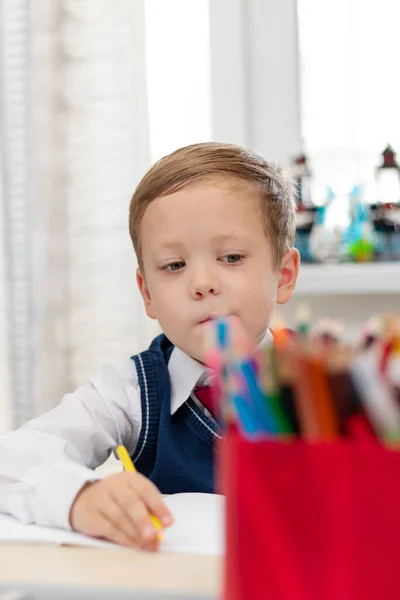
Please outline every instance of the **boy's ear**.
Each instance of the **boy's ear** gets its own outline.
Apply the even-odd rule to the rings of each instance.
[[[292,248],[286,252],[282,258],[278,271],[278,279],[277,302],[279,304],[284,304],[288,302],[291,297],[296,285],[300,264],[300,256],[297,249]]]
[[[151,297],[144,277],[139,267],[138,267],[136,271],[136,278],[139,289],[143,299],[146,313],[151,319],[156,319],[156,316],[153,310],[152,305]]]

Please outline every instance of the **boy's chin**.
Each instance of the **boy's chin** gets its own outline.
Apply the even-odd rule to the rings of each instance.
[[[191,337],[190,342],[185,344],[186,349],[181,348],[184,352],[203,364],[207,363],[210,350],[215,349],[216,339],[216,329],[215,320],[210,319],[196,325]],[[243,351],[244,347],[248,352],[253,345],[248,337],[242,322],[238,316],[234,315],[228,315],[226,319],[229,331],[229,337],[234,346],[238,345]],[[184,340],[187,342],[190,340]]]
[[[187,344],[188,339],[181,349],[187,354],[202,364],[206,364],[207,360],[207,356],[211,347],[212,342],[210,336],[205,332],[197,332]]]
[[[209,350],[210,346],[206,344],[203,340],[199,340],[198,344],[193,344],[187,349],[186,353],[193,358],[199,362],[203,364],[207,364],[207,357]]]
[[[183,352],[195,360],[204,365],[207,365],[207,352],[203,352],[201,349],[199,352],[199,348],[195,346],[187,347],[178,346],[182,352]]]

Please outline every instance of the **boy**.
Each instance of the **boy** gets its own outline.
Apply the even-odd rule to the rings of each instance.
[[[120,363],[103,367],[84,385],[65,397],[59,406],[0,440],[0,511],[10,513],[26,522],[73,528],[88,535],[103,537],[121,544],[157,549],[158,540],[149,513],[155,514],[167,528],[173,521],[163,501],[161,493],[192,491],[212,492],[212,457],[214,440],[220,436],[219,426],[208,409],[204,387],[207,378],[204,363],[206,331],[212,318],[223,311],[232,321],[239,320],[251,341],[260,344],[270,335],[268,329],[276,303],[287,303],[294,289],[299,267],[299,254],[293,247],[295,231],[295,210],[291,185],[279,169],[249,150],[234,145],[207,143],[182,148],[157,162],[139,183],[131,201],[129,222],[131,235],[138,260],[137,281],[149,317],[158,320],[165,335],[156,338],[148,351]],[[125,444],[140,473],[123,472],[100,480],[94,471],[119,444]]]

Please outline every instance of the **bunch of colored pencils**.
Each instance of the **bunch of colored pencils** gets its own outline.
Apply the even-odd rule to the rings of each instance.
[[[243,332],[239,332],[230,326],[229,319],[219,318],[214,322],[214,338],[208,356],[208,365],[214,375],[213,385],[220,418],[227,427],[234,423],[246,438],[257,440],[261,438],[275,438],[290,440],[298,436],[309,442],[335,441],[342,438],[355,439],[365,438],[379,440],[390,446],[400,446],[400,316],[389,316],[367,323],[359,343],[351,345],[340,340],[340,328],[332,321],[324,321],[311,328],[307,315],[301,315],[295,332],[278,326],[273,330],[269,340],[252,349]]]

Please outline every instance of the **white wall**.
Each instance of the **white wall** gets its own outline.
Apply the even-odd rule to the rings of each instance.
[[[268,159],[285,166],[289,165],[293,156],[301,150],[300,139],[296,0],[210,0],[211,30],[212,107],[213,115],[214,139],[246,145],[258,151]]]
[[[180,147],[199,142],[209,141],[212,137],[210,89],[211,85],[210,74],[209,0],[145,0],[146,45],[145,50],[149,128],[150,153],[152,162]]]

